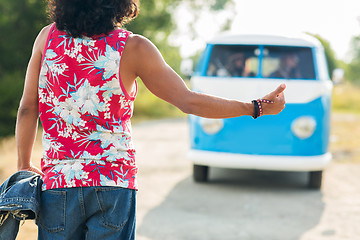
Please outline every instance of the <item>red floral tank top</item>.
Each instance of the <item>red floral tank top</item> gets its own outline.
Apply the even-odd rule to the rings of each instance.
[[[42,170],[45,174],[44,179],[43,190],[58,188],[97,186],[115,186],[136,189],[136,178],[137,168],[135,164],[135,152],[132,141],[130,120],[133,110],[133,103],[136,93],[136,88],[129,95],[123,86],[119,71],[121,57],[125,44],[130,32],[121,29],[115,30],[106,35],[101,35],[90,38],[73,38],[66,33],[57,29],[54,23],[49,33],[43,56],[38,88],[40,117],[43,128],[43,155],[41,165]]]

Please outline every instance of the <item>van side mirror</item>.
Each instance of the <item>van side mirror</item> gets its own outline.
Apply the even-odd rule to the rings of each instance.
[[[194,64],[192,59],[185,59],[181,61],[180,69],[181,73],[187,77],[190,77],[193,73],[193,66]]]
[[[344,69],[338,68],[337,68],[333,70],[332,75],[332,80],[334,84],[339,84],[343,82],[344,81],[344,77],[345,73]]]

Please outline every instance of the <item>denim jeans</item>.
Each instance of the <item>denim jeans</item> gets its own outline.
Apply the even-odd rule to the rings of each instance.
[[[56,240],[60,239],[77,240],[110,240],[114,239],[121,240],[131,240],[135,239],[135,227],[136,191],[134,190],[117,187],[86,187],[82,188],[55,189],[44,191],[41,196],[40,212],[38,222],[39,231],[38,236],[38,240]]]
[[[41,195],[42,180],[40,175],[27,171],[19,171],[10,176],[0,187],[0,240],[15,240],[19,229],[19,224],[21,220],[28,220],[38,218]]]

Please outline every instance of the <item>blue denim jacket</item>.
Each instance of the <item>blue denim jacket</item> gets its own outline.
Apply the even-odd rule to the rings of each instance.
[[[8,178],[0,187],[0,240],[8,240],[15,239],[19,229],[19,224],[21,220],[36,219],[39,212],[42,180],[40,175],[29,171],[19,171]]]

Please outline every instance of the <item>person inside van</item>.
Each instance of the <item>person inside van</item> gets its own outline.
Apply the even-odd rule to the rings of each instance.
[[[298,67],[299,58],[298,57],[295,53],[291,52],[286,52],[288,53],[283,53],[280,57],[280,59],[279,68],[275,71],[269,75],[269,78],[274,78],[297,79],[301,78],[301,75],[299,70]]]
[[[250,72],[246,67],[246,61],[247,59],[244,53],[243,52],[239,52],[230,56],[227,63],[226,68],[228,72],[229,75],[233,77],[253,77],[254,75],[255,74]]]
[[[245,58],[244,54],[240,52],[241,53],[236,53],[229,57],[226,67],[230,75],[234,77],[238,77],[243,76],[245,68]]]
[[[213,57],[211,62],[210,63],[207,72],[208,77],[209,76],[226,77],[254,77],[255,73],[251,72],[248,68],[246,63],[247,59],[247,58],[243,52],[237,52],[234,54],[230,55],[230,57],[225,57],[224,55],[215,57]]]

